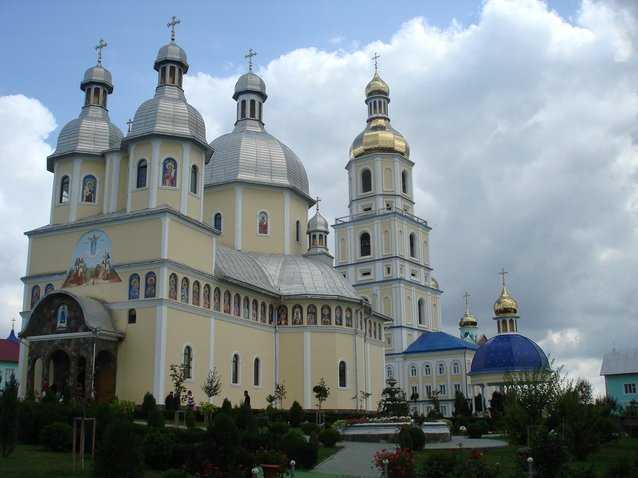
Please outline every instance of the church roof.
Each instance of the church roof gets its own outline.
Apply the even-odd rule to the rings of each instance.
[[[630,349],[617,351],[615,350],[604,355],[600,375],[631,374],[638,374],[638,348]]]
[[[19,343],[20,342],[8,339],[0,339],[0,362],[13,362],[17,363],[19,359]]]
[[[330,265],[310,257],[239,251],[218,245],[216,254],[215,269],[215,275],[221,279],[259,288],[269,293],[286,296],[339,297],[359,301],[361,297],[345,278]]]
[[[473,359],[470,374],[485,373],[499,373],[531,371],[550,368],[548,359],[543,350],[532,340],[522,335],[515,333],[499,334],[490,339],[478,349]]]
[[[435,331],[431,332],[425,332],[402,353],[410,354],[463,349],[475,350],[479,348],[474,344],[461,339],[441,331]]]

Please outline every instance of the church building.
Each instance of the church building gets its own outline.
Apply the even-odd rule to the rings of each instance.
[[[157,82],[153,97],[139,105],[125,135],[109,120],[108,99],[115,92],[112,74],[102,65],[101,52],[107,43],[99,43],[97,64],[86,71],[80,85],[84,98],[79,117],[62,127],[54,153],[47,158],[47,170],[53,174],[50,223],[26,233],[29,240],[20,339],[20,395],[37,396],[47,389],[78,398],[141,400],[150,391],[161,404],[171,388],[170,365],[181,365],[197,404],[207,400],[201,388],[210,370],[217,369],[224,385],[216,404],[226,397],[238,404],[247,389],[254,407],[262,408],[277,383],[286,385],[285,408],[296,400],[306,409],[316,406],[312,389],[323,377],[331,390],[325,409],[376,409],[384,383],[386,339],[402,347],[411,332],[439,322],[438,289],[429,275],[426,223],[412,216],[411,166],[405,141],[389,127],[387,91],[376,75],[368,91],[371,128],[354,145],[351,172],[351,209],[354,217],[368,207],[389,211],[369,219],[346,221],[336,234],[360,241],[367,232],[367,250],[355,249],[370,273],[390,276],[397,282],[360,291],[358,281],[368,276],[361,268],[335,270],[328,248],[329,223],[317,209],[309,220],[308,213],[315,204],[302,160],[288,147],[265,130],[267,91],[264,81],[252,71],[252,50],[249,54],[249,71],[238,79],[232,97],[236,104],[236,118],[227,118],[232,130],[208,143],[202,115],[185,99],[182,83],[189,68],[186,52],[175,41],[176,18],[170,22],[171,41],[160,48],[153,64]],[[394,248],[390,260],[381,260],[382,235],[400,233],[420,253],[402,259]],[[396,143],[398,149],[377,165],[368,146],[372,137]],[[384,327],[391,313],[401,307],[414,308],[396,330]],[[387,308],[377,312],[376,301],[383,301],[388,293],[392,298]],[[355,253],[354,247],[346,256],[339,247],[340,266]],[[389,168],[392,185],[380,183]],[[368,180],[359,183],[365,165]],[[410,294],[413,306],[401,305]],[[423,317],[416,321],[418,303]]]

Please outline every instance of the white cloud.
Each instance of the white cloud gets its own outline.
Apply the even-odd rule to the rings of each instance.
[[[462,311],[462,292],[471,291],[473,308],[487,334],[495,333],[490,308],[498,292],[497,271],[503,266],[509,270],[510,287],[520,303],[520,330],[547,345],[558,360],[594,364],[614,340],[620,346],[636,334],[619,334],[632,328],[638,301],[631,279],[638,265],[636,204],[638,99],[635,91],[638,81],[636,8],[628,1],[584,2],[574,20],[567,21],[537,0],[487,0],[477,23],[465,27],[453,21],[448,29],[435,28],[419,17],[403,24],[388,42],[378,41],[346,51],[302,48],[287,52],[258,70],[267,83],[269,96],[264,112],[268,130],[294,149],[307,167],[312,193],[323,196],[322,210],[333,218],[347,214],[346,164],[349,144],[365,123],[363,89],[371,75],[371,54],[377,50],[381,55],[381,75],[390,83],[392,123],[411,143],[418,214],[429,220],[432,230],[430,259],[444,291],[444,325],[453,333]],[[231,98],[235,77],[216,78],[201,72],[185,81],[189,99],[205,115],[210,139],[232,128],[235,108]],[[597,367],[572,369],[597,381]]]
[[[49,220],[52,175],[46,171],[46,156],[52,152],[50,146],[45,143],[47,136],[57,127],[53,116],[38,100],[19,95],[10,96],[0,96],[0,157],[3,163],[3,172],[0,184],[0,217],[2,217],[2,227],[0,231],[0,262],[3,266],[0,282],[0,333],[3,338],[9,329],[11,317],[18,319],[18,313],[22,308],[22,284],[19,280],[25,273],[27,242],[24,231],[47,224]]]

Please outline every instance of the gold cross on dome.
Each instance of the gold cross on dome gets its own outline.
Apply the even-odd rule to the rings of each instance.
[[[322,201],[320,197],[318,195],[316,198],[316,211],[318,214],[319,210],[319,203]]]
[[[469,310],[469,298],[471,295],[466,291],[463,297],[465,298],[465,302],[466,314]]]
[[[107,47],[107,43],[102,39],[100,39],[98,43],[95,47],[95,49],[97,52],[97,64],[101,66],[102,54],[102,49],[106,47]]]
[[[505,286],[505,277],[508,272],[506,272],[504,268],[499,273],[502,277],[502,285]]]
[[[167,28],[168,26],[171,30],[171,41],[175,41],[175,27],[176,25],[181,23],[181,19],[180,21],[176,16],[172,16],[171,21],[167,23]]]
[[[244,59],[245,57],[248,61],[249,71],[252,71],[253,66],[253,62],[252,60],[257,54],[258,53],[251,48],[250,47],[246,55],[244,55]]]
[[[380,57],[380,56],[376,51],[372,57],[372,59],[374,62],[375,73],[379,72],[378,71],[378,60]]]

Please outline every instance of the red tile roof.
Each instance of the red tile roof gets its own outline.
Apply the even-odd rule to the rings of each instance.
[[[0,362],[13,362],[17,363],[19,358],[19,343],[11,340],[0,339]]]

